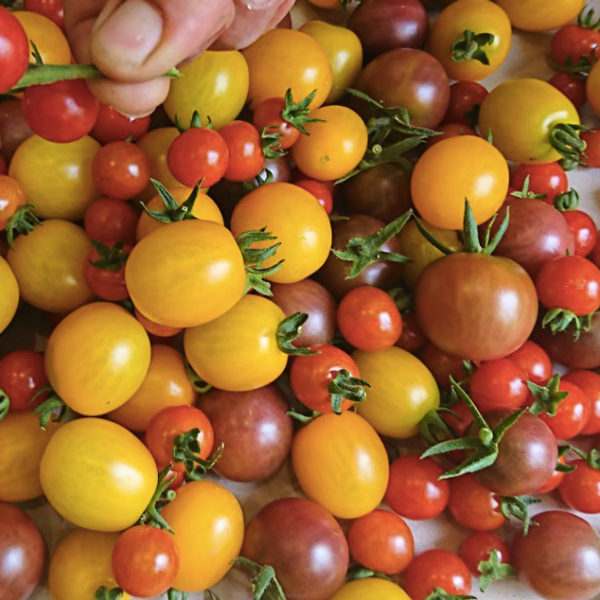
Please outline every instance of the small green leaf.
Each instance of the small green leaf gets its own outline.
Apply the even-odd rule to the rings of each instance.
[[[186,375],[194,390],[199,393],[202,394],[206,393],[212,389],[214,389],[212,385],[206,382],[196,373],[187,360],[185,362]]]
[[[297,347],[292,344],[302,333],[302,327],[309,317],[307,313],[296,312],[282,320],[278,327],[276,335],[277,343],[280,350],[286,354],[298,356],[306,356],[318,354],[318,351],[311,350],[307,347]]]
[[[517,572],[510,564],[506,563],[500,562],[500,554],[497,549],[493,549],[488,560],[479,562],[478,567],[477,567],[480,574],[479,579],[480,591],[484,593],[492,582],[509,578],[516,576]]]
[[[314,90],[299,102],[295,103],[292,97],[291,88],[288,88],[285,94],[285,106],[281,114],[282,118],[289,123],[304,135],[310,135],[308,131],[305,127],[305,124],[316,122],[326,122],[322,119],[314,118],[309,116],[310,110],[310,104],[315,97],[317,90]]]
[[[341,414],[342,410],[342,404],[343,400],[347,400],[357,403],[363,402],[367,396],[365,388],[371,385],[365,380],[352,376],[350,372],[346,369],[340,369],[335,375],[328,385],[328,389],[331,399],[331,406],[334,413]]]
[[[5,229],[6,231],[7,242],[10,248],[14,250],[14,239],[17,234],[27,235],[37,226],[42,224],[42,222],[33,211],[35,205],[29,203],[23,205],[18,208],[8,221]]]
[[[162,509],[175,498],[176,492],[167,488],[177,476],[172,471],[173,466],[170,462],[158,475],[157,487],[144,512],[140,517],[137,523],[141,525],[151,525],[160,529],[164,529],[171,533],[175,533],[160,513]]]
[[[531,524],[531,516],[529,512],[529,505],[541,502],[541,500],[539,499],[522,496],[517,497],[507,496],[500,496],[500,507],[502,515],[508,520],[512,517],[522,522],[522,529],[523,535],[527,535]]]
[[[568,392],[559,390],[560,382],[560,375],[555,373],[544,387],[531,381],[527,381],[526,384],[529,390],[534,397],[534,401],[528,409],[532,414],[537,415],[544,413],[551,417],[555,416],[557,412],[559,404],[568,396]]]
[[[44,386],[37,391],[31,398],[30,403],[32,403],[42,394],[49,392],[49,397],[41,404],[33,409],[33,413],[39,416],[40,429],[45,430],[50,422],[61,422],[65,420],[70,413],[69,408],[50,386]]]
[[[123,241],[116,241],[112,248],[97,240],[91,240],[94,247],[99,254],[100,258],[94,261],[90,260],[90,264],[96,268],[103,270],[107,270],[115,272],[123,268],[129,256],[129,253],[123,251]]]
[[[285,594],[276,576],[274,568],[269,565],[261,565],[247,558],[241,556],[235,559],[235,563],[244,567],[254,573],[251,582],[253,596],[253,600],[286,600]]]
[[[210,459],[205,459],[200,457],[201,448],[198,439],[202,431],[196,427],[183,433],[178,435],[174,438],[172,454],[175,462],[181,462],[185,468],[185,477],[187,481],[198,481],[204,479],[207,473],[212,470],[222,455],[224,447],[223,443],[220,444],[216,451]]]
[[[121,600],[124,593],[122,589],[118,587],[110,589],[104,586],[102,586],[97,589],[94,600]]]
[[[452,60],[456,62],[462,62],[472,60],[476,60],[485,65],[489,65],[489,59],[484,49],[485,46],[489,46],[494,43],[495,37],[492,33],[481,33],[477,34],[470,30],[465,30],[460,38],[451,45]]]
[[[10,409],[10,399],[8,395],[0,387],[0,422],[4,419],[8,413]]]

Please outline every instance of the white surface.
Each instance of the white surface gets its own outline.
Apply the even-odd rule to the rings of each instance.
[[[548,79],[553,74],[547,63],[549,52],[549,34],[532,34],[515,32],[514,41],[508,60],[496,74],[482,82],[489,90],[500,81],[509,77],[526,76]],[[224,483],[241,501],[247,521],[261,508],[270,500],[300,494],[289,464],[281,470],[278,476],[260,485]],[[423,523],[409,522],[415,538],[417,553],[435,546],[456,551],[461,540],[469,531],[456,525],[450,518],[443,517],[436,520]],[[580,170],[569,172],[569,182],[580,192],[583,208],[590,211],[600,223],[600,178],[597,170]],[[62,533],[70,527],[48,506],[42,503],[28,511],[40,526],[52,552]],[[536,600],[538,596],[529,592],[517,581],[506,581],[493,584],[484,595],[480,593],[475,581],[472,593],[479,598],[490,600]],[[245,577],[234,571],[222,582],[213,588],[222,600],[246,600],[252,597]],[[316,16],[316,12],[306,7],[300,0],[294,10],[294,27],[298,27],[307,15]],[[560,501],[551,498],[542,505],[535,505],[533,513],[552,507],[561,506]],[[33,600],[47,600],[50,594],[41,587],[33,596]],[[584,516],[600,530],[600,516]],[[600,0],[592,0],[586,3],[600,11]],[[203,593],[190,595],[193,600],[202,600]]]

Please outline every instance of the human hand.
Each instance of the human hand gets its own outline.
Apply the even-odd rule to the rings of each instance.
[[[169,89],[169,80],[163,74],[184,60],[204,50],[216,42],[218,48],[240,48],[249,45],[265,30],[277,24],[293,5],[294,0],[63,0],[67,33],[76,60],[80,63],[93,63],[106,75],[108,79],[89,80],[90,88],[101,101],[135,117],[148,114],[165,99]]]

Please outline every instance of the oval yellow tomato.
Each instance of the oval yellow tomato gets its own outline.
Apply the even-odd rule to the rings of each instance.
[[[310,135],[301,135],[297,142],[292,146],[291,153],[294,161],[302,172],[308,176],[317,180],[328,181],[335,180],[347,174],[359,164],[367,148],[368,138],[366,125],[357,113],[347,107],[335,105],[330,105],[311,112],[311,117],[322,120],[322,122],[307,123],[306,128]]]
[[[98,418],[81,418],[63,424],[49,442],[42,457],[40,468],[40,479],[43,490],[49,502],[60,515],[77,526],[98,531],[114,532],[128,528],[136,522],[143,513],[155,491],[158,479],[156,464],[150,452],[142,442],[130,432],[116,423]]]
[[[221,580],[230,569],[241,548],[244,534],[244,522],[242,510],[236,498],[227,489],[211,481],[193,481],[178,489],[175,499],[163,509],[162,515],[174,531],[180,558],[180,567],[173,585],[176,589],[191,592],[207,589]]]
[[[110,590],[117,587],[111,564],[113,548],[120,534],[91,531],[79,528],[70,531],[62,538],[53,553],[50,561],[48,575],[48,587],[52,600],[80,600],[84,598],[94,598],[99,587],[103,586]],[[130,597],[125,593],[121,600],[126,600]]]
[[[279,283],[293,283],[304,279],[318,270],[325,262],[329,254],[332,236],[330,221],[326,213],[312,194],[297,186],[287,183],[273,183],[260,186],[242,198],[235,207],[231,220],[231,231],[237,237],[245,231],[265,229],[277,238],[272,241],[257,243],[253,247],[267,247],[277,242],[281,244],[274,256],[265,261],[263,267],[270,267],[279,261],[284,260],[280,269],[267,279]]]
[[[375,577],[370,578],[361,579],[348,582],[333,595],[330,600],[411,600],[404,590],[394,582]]]
[[[87,416],[93,416],[106,413],[125,403],[138,389],[144,380],[150,364],[150,341],[144,328],[133,316],[120,306],[106,302],[95,302],[82,307],[72,312],[56,326],[49,338],[45,355],[45,367],[48,378],[54,390],[74,411]]]
[[[2,292],[0,295],[0,333],[5,330],[11,322],[16,312],[19,301],[19,289],[16,277],[6,260],[0,256],[0,288]]]
[[[17,148],[9,167],[9,174],[20,183],[28,202],[35,206],[34,212],[43,219],[57,218],[75,221],[82,219],[88,206],[99,197],[100,193],[94,183],[92,173],[92,162],[100,146],[98,142],[89,136],[85,136],[73,142],[67,143],[53,143],[36,135],[32,135]]]
[[[19,502],[34,499],[43,493],[40,481],[39,469],[42,456],[47,445],[59,426],[55,423],[49,423],[45,431],[41,429],[38,415],[28,411],[16,411],[9,413],[0,423],[0,501]]]
[[[438,407],[440,402],[439,389],[432,374],[420,360],[409,352],[397,347],[392,347],[385,350],[374,352],[355,351],[352,356],[359,368],[361,375],[372,386],[368,389],[366,400],[358,405],[359,414],[363,417],[382,435],[403,439],[416,435],[418,424],[427,412]]]
[[[310,105],[313,109],[321,106],[331,91],[332,83],[332,72],[327,55],[318,42],[305,33],[290,29],[273,29],[265,33],[242,52],[249,66],[249,84],[248,97],[251,102],[251,108],[267,99],[275,97],[284,98],[287,89],[291,89],[293,100],[297,103],[316,89],[316,94]]]
[[[193,208],[190,214],[197,219],[213,222],[222,225],[224,224],[222,215],[220,210],[216,203],[205,193],[199,192],[194,203]],[[137,225],[136,236],[138,241],[153,231],[164,226],[165,224],[147,214],[144,210],[140,215]],[[178,186],[170,188],[169,191],[178,204],[180,205],[187,200],[192,192],[191,188]],[[165,211],[165,206],[163,200],[159,195],[155,195],[146,205],[149,210],[158,211]]]
[[[30,44],[31,51],[33,51],[32,41],[34,43],[42,58],[43,64],[56,65],[67,65],[71,63],[71,53],[69,44],[64,34],[58,26],[49,18],[37,12],[29,11],[14,11],[14,15],[24,28]],[[29,63],[34,63],[35,59],[31,55]]]
[[[145,237],[133,248],[126,264],[125,275],[126,285],[131,298],[136,307],[145,317],[158,324],[173,327],[191,327],[212,321],[225,313],[240,300],[246,285],[246,272],[242,254],[231,232],[223,226],[206,221],[194,220],[183,220],[158,229]]]
[[[184,347],[186,356],[193,369],[203,380],[217,388],[230,391],[246,391],[256,389],[272,382],[282,373],[286,366],[288,358],[286,354],[279,349],[277,339],[278,326],[285,317],[284,311],[272,301],[257,295],[248,295],[243,298],[229,311],[217,319],[203,325],[185,330]]]
[[[494,0],[498,5],[504,9],[514,27],[527,31],[548,31],[559,27],[576,18],[585,5],[585,0],[553,0],[549,2],[545,0]]]
[[[17,236],[13,248],[8,251],[7,260],[13,271],[18,283],[22,299],[37,308],[54,313],[67,313],[91,300],[94,296],[86,283],[82,272],[91,244],[82,228],[68,221],[51,219],[43,222],[27,235]]]
[[[387,486],[389,474],[388,457],[382,441],[373,428],[363,417],[346,410],[341,415],[331,414],[321,415],[297,432],[292,444],[292,461],[295,474],[304,493],[310,498],[320,504],[336,517],[346,519],[357,518],[374,510],[381,502]]]
[[[147,374],[138,390],[127,402],[107,415],[110,419],[131,430],[138,432],[143,432],[154,415],[165,407],[183,405],[193,405],[196,398],[196,394],[192,385],[187,376],[183,357],[179,351],[172,347],[156,343],[152,348],[150,365]]]
[[[243,108],[248,94],[249,82],[248,66],[239,50],[231,51],[204,51],[191,61],[180,67],[181,77],[171,81],[170,91],[163,105],[171,120],[175,122],[176,117],[183,125],[188,126],[196,110],[205,125],[209,118],[214,128],[218,129],[236,118]]]
[[[481,224],[493,216],[503,203],[508,190],[509,172],[506,161],[500,152],[484,139],[474,136],[465,135],[445,139],[431,146],[419,159],[414,168],[411,180],[411,193],[415,208],[426,221],[437,227],[444,229],[462,229],[465,203],[465,197],[469,202],[477,224]]]
[[[363,51],[360,40],[356,34],[348,28],[335,25],[320,20],[311,20],[302,25],[298,30],[309,35],[319,43],[327,55],[332,71],[332,88],[325,102],[330,103],[337,101],[344,95],[346,88],[351,87],[358,76],[362,67]],[[334,0],[337,4],[338,0]]]

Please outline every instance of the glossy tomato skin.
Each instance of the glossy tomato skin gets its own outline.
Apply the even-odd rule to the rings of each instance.
[[[95,124],[90,133],[91,136],[103,145],[112,142],[130,138],[135,142],[148,131],[150,124],[150,115],[138,118],[129,117],[120,113],[110,105],[100,103],[99,109]]]
[[[161,513],[175,532],[175,539],[180,555],[180,567],[173,585],[176,589],[190,592],[203,590],[212,586],[222,579],[230,569],[235,558],[239,555],[244,535],[244,522],[241,508],[234,495],[218,484],[210,481],[195,481],[187,484],[178,490],[175,500],[167,505]],[[205,542],[199,544],[199,539]]]
[[[43,393],[32,403],[33,396],[42,388],[49,384],[44,367],[44,357],[43,353],[27,350],[18,350],[7,354],[0,359],[0,388],[10,398],[10,411],[24,411],[31,410],[40,404],[44,398]]]
[[[380,434],[396,438],[405,439],[417,434],[417,425],[429,410],[436,409],[439,405],[439,391],[434,378],[425,365],[417,358],[400,348],[394,346],[385,350],[374,352],[355,351],[352,355],[358,366],[362,377],[368,381],[371,386],[368,390],[366,400],[360,404],[358,411]]]
[[[285,99],[282,97],[273,97],[262,101],[255,106],[252,116],[252,122],[259,131],[266,130],[270,134],[279,134],[278,143],[281,149],[288,149],[297,141],[300,135],[300,131],[286,120],[282,117],[282,112],[285,108]]]
[[[301,488],[307,496],[320,504],[335,516],[341,518],[357,518],[375,509],[382,499],[388,482],[389,468],[386,451],[380,438],[368,422],[355,413],[344,411],[341,415],[329,414],[320,416],[297,432],[292,445],[292,464]],[[319,470],[314,469],[314,464],[318,459],[320,466]],[[340,463],[340,456],[344,457]]]
[[[16,506],[8,503],[0,503],[0,583],[4,597],[8,600],[27,600],[32,594],[40,581],[45,560],[45,546],[41,533],[27,514]]]
[[[544,349],[533,341],[527,340],[520,348],[507,357],[519,366],[524,373],[527,379],[541,385],[545,385],[553,374],[552,362]]]
[[[486,487],[482,485],[470,474],[466,474],[450,480],[450,494],[448,507],[453,518],[461,525],[475,531],[493,531],[503,526],[506,522],[506,518],[501,514],[499,501],[496,495]]]
[[[412,559],[414,551],[414,542],[412,533],[409,527],[401,517],[389,511],[378,509],[352,522],[348,531],[348,542],[351,556],[358,563],[368,569],[390,575],[404,571]]]
[[[136,236],[135,234],[138,217],[132,207],[127,203],[110,198],[100,198],[91,204],[86,211],[84,218],[84,228],[90,240],[94,239],[109,245],[121,240],[124,244],[134,244]]]
[[[491,553],[495,550],[498,555],[498,559],[500,563],[510,564],[510,554],[506,545],[502,539],[495,534],[487,532],[474,532],[469,535],[462,541],[458,551],[459,555],[468,567],[472,574],[477,577],[480,575],[478,567],[480,562],[489,560]]]
[[[223,453],[215,468],[221,475],[233,481],[259,481],[269,477],[278,471],[289,454],[292,442],[293,430],[292,420],[287,414],[289,407],[283,393],[273,384],[248,392],[230,392],[214,389],[201,396],[198,406],[210,419],[214,432],[214,447],[224,443]],[[248,453],[248,448],[253,448],[252,452]]]
[[[2,67],[2,76],[0,80],[0,90],[2,93],[10,89],[17,83],[24,73],[28,65],[29,59],[29,45],[27,36],[23,28],[7,8],[3,7],[0,11],[0,38],[2,41],[2,54],[0,58]]]
[[[228,147],[229,161],[223,177],[228,180],[239,182],[254,178],[262,171],[265,159],[261,146],[260,133],[253,125],[244,121],[233,121],[222,127],[219,132]]]
[[[594,371],[586,370],[577,370],[567,373],[562,379],[563,382],[571,382],[581,389],[587,397],[590,407],[590,412],[588,420],[584,425],[581,431],[582,435],[587,435],[600,433],[600,375]]]
[[[124,265],[115,269],[108,269],[97,266],[91,263],[101,260],[101,256],[97,249],[93,248],[89,252],[83,267],[83,275],[86,282],[91,291],[100,299],[110,301],[121,301],[128,298],[128,293],[125,284]],[[122,248],[123,254],[128,254],[133,247],[129,245]],[[107,247],[111,248],[112,244]]]
[[[547,81],[553,86],[566,96],[578,110],[584,106],[587,102],[586,85],[585,80],[580,79],[570,73],[564,72],[557,72]]]
[[[158,477],[155,463],[149,451],[133,434],[117,424],[99,418],[81,418],[62,425],[57,432],[60,436],[53,436],[44,453],[40,467],[41,485],[48,500],[58,513],[73,524],[97,531],[119,531],[133,525],[141,516],[154,492]],[[130,475],[125,479],[120,475],[124,471]]]
[[[529,190],[536,194],[541,194],[545,195],[544,200],[550,204],[552,204],[555,197],[560,194],[568,191],[568,179],[566,173],[558,161],[540,164],[528,164],[526,163],[517,165],[511,175],[510,184],[512,188],[519,190],[523,188],[526,178],[529,177]]]
[[[469,384],[470,395],[480,411],[485,412],[499,408],[506,408],[517,409],[524,405],[528,398],[529,392],[526,383],[526,376],[519,366],[509,358],[504,358],[485,362],[478,367],[471,377]]]
[[[557,439],[566,440],[579,435],[587,423],[591,413],[591,406],[589,398],[584,393],[575,383],[568,381],[561,381],[559,385],[559,391],[568,393],[567,397],[559,403],[556,414],[552,417],[543,412],[540,417],[549,427]]]
[[[484,139],[474,136],[467,135],[448,138],[435,144],[425,151],[415,165],[411,181],[411,189],[414,206],[421,216],[428,222],[443,229],[462,229],[465,199],[468,199],[477,224],[482,223],[493,216],[503,203],[507,192],[509,179],[508,165],[500,153]]]
[[[499,0],[498,3],[507,13],[514,27],[527,31],[546,31],[554,29],[563,25],[576,18],[579,13],[584,6],[584,0],[559,0],[550,6],[543,5],[536,0]]]
[[[20,185],[17,180],[4,174],[0,175],[0,230],[4,230],[8,222],[18,208],[26,202],[24,193]],[[4,173],[7,173],[5,168]]]
[[[600,513],[600,472],[589,465],[588,462],[582,459],[568,462],[575,470],[566,474],[558,487],[559,494],[564,503],[572,509],[582,513],[595,514]]]
[[[594,29],[589,29],[582,27],[577,24],[571,23],[562,26],[551,38],[551,56],[553,61],[559,65],[571,64],[575,63],[584,57],[592,58],[595,57],[600,46],[600,32]]]
[[[348,564],[348,546],[344,535],[338,523],[325,509],[311,501],[300,498],[285,498],[268,503],[248,525],[241,554],[260,564],[268,564],[273,566],[288,600],[326,600],[343,584]]]
[[[540,595],[560,600],[591,600],[600,590],[600,541],[594,529],[584,520],[577,516],[564,511],[547,511],[535,516],[536,527],[531,527],[527,536],[519,532],[513,542],[512,551],[519,578]]]
[[[150,343],[144,328],[131,314],[119,306],[106,302],[90,303],[73,312],[60,322],[49,338],[45,356],[46,372],[53,388],[67,404],[77,412],[86,415],[98,415],[103,414],[125,403],[141,385],[148,370],[150,362]]]
[[[0,281],[4,292],[0,300],[0,333],[5,330],[11,322],[17,310],[20,296],[18,282],[9,264],[4,258],[0,257]]]
[[[417,555],[405,572],[405,588],[412,600],[424,600],[437,586],[449,594],[468,595],[471,588],[471,575],[469,569],[460,557],[454,553],[439,549],[432,549]]]
[[[536,291],[532,281],[525,271],[513,260],[479,254],[455,253],[432,263],[423,271],[417,285],[415,299],[419,323],[425,334],[440,349],[460,357],[473,360],[489,360],[503,357],[519,348],[529,337],[535,324],[538,308]],[[468,315],[462,310],[468,307]],[[505,299],[511,298],[510,305]]]
[[[393,511],[406,518],[413,520],[424,520],[437,517],[443,512],[448,502],[449,494],[449,481],[438,479],[445,471],[434,461],[428,458],[420,460],[417,455],[408,455],[395,459],[390,466],[390,476],[384,499]]]
[[[459,123],[465,125],[472,126],[474,119],[471,112],[475,109],[478,109],[488,92],[484,86],[474,81],[464,80],[460,80],[450,86],[450,97],[447,111],[444,118],[444,123]]]
[[[579,210],[565,211],[563,215],[573,235],[575,243],[575,254],[584,257],[589,255],[592,251],[597,243],[598,237],[597,229],[594,221],[588,213]]]

